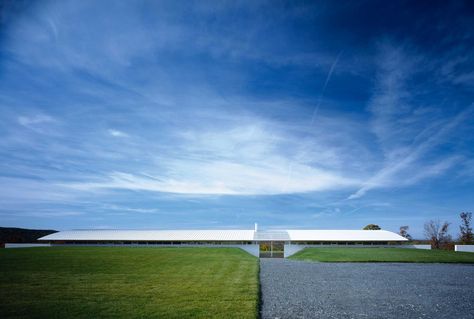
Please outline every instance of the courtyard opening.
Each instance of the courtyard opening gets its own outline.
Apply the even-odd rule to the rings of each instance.
[[[284,258],[284,242],[282,241],[267,241],[263,242],[260,242],[260,246],[259,255],[260,258]]]

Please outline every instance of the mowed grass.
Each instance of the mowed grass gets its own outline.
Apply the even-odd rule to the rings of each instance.
[[[404,262],[427,263],[474,263],[474,253],[448,251],[440,250],[426,250],[416,249],[394,248],[307,248],[290,257],[291,259],[316,261],[323,262]]]
[[[47,248],[0,249],[0,318],[256,318],[258,313],[258,259],[237,248],[144,248],[82,247],[65,248],[53,247]]]

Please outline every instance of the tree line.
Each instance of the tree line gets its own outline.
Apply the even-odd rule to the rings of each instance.
[[[452,249],[453,243],[452,236],[448,233],[450,224],[448,221],[442,222],[439,220],[429,220],[424,225],[424,233],[426,238],[430,243],[433,249]],[[460,244],[474,244],[474,237],[472,227],[472,212],[464,212],[460,213],[461,223],[459,227],[459,234],[457,242]],[[400,227],[399,234],[409,240],[413,240],[412,236],[408,232],[409,226],[405,225]],[[380,230],[381,228],[375,224],[369,224],[362,229],[367,230]]]

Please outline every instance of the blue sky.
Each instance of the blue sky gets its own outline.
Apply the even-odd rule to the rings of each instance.
[[[0,218],[2,226],[63,229],[86,228],[252,228],[255,221],[265,228],[358,229],[371,222],[397,232],[400,225],[409,225],[413,236],[423,237],[423,222],[434,218],[451,222],[453,236],[458,232],[459,212],[474,210],[474,33],[472,27],[474,12],[468,1],[414,1],[289,2],[263,1],[6,1],[1,10],[0,31]]]

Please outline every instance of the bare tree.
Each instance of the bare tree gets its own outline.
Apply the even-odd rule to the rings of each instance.
[[[431,220],[426,222],[424,226],[425,235],[428,240],[430,240],[431,246],[435,249],[439,249],[451,241],[451,237],[448,233],[448,228],[451,223],[445,222],[443,224],[438,220],[435,221]]]
[[[463,212],[460,214],[461,220],[462,218],[462,223],[460,227],[460,237],[459,239],[462,244],[471,244],[474,242],[474,238],[471,225],[472,213],[468,212]]]
[[[412,240],[412,236],[408,233],[409,226],[401,226],[399,232],[399,234],[403,237],[407,238],[408,240]]]

